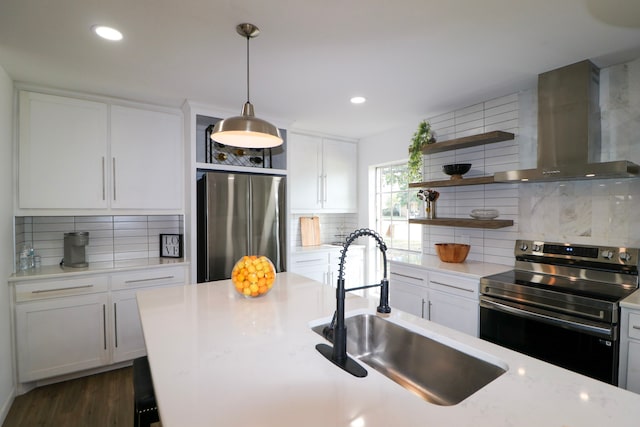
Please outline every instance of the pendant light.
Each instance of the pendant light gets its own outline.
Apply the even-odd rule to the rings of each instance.
[[[254,108],[249,99],[249,43],[250,39],[256,37],[259,33],[259,29],[254,24],[244,23],[236,26],[236,32],[247,39],[247,100],[242,109],[241,115],[228,118],[220,121],[216,123],[211,134],[211,139],[225,145],[244,148],[269,148],[278,146],[282,144],[283,140],[277,127],[266,121],[255,117],[254,112]]]

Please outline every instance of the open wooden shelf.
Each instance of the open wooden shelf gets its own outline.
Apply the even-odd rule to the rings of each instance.
[[[494,131],[481,134],[469,136],[427,145],[423,149],[423,154],[430,154],[457,149],[477,146],[509,140],[513,140],[515,136],[513,133],[501,131]],[[410,224],[417,224],[439,226],[449,226],[473,228],[496,229],[512,226],[514,224],[513,220],[496,219],[488,220],[484,220],[461,218],[437,218],[433,219],[421,218],[408,219]],[[466,178],[455,180],[442,180],[411,183],[407,187],[411,188],[444,187],[490,184],[494,183],[494,176],[484,176],[482,177]]]
[[[486,133],[459,138],[427,145],[422,149],[425,155],[457,149],[477,146],[509,140],[513,140],[516,136],[512,133],[503,131],[494,131]],[[486,176],[482,177],[466,178],[455,180],[443,180],[409,183],[409,188],[441,187],[464,186],[471,185],[492,184],[495,182],[493,176]]]
[[[465,178],[456,180],[447,179],[449,180],[426,181],[426,182],[409,183],[408,187],[411,188],[441,187],[462,186],[474,185],[487,184],[492,184],[495,182],[493,176],[486,176],[484,177]]]
[[[494,131],[445,141],[426,145],[423,149],[423,154],[430,154],[457,149],[472,147],[487,144],[510,140],[514,139],[515,135],[513,133],[501,131]]]
[[[437,218],[433,219],[421,218],[409,219],[409,223],[414,224],[441,226],[451,226],[473,228],[498,229],[511,226],[514,224],[513,220],[503,220],[499,219],[485,220],[458,218]]]

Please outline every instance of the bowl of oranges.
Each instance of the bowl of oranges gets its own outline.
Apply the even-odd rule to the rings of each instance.
[[[234,266],[231,278],[237,292],[248,298],[258,297],[266,294],[273,286],[276,274],[275,269],[271,261],[266,256],[248,255],[238,260]]]

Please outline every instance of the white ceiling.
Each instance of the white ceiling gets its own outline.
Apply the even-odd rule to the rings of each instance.
[[[260,27],[261,35],[251,41],[251,100],[259,117],[275,121],[278,125],[355,138],[371,135],[429,116],[534,86],[539,73],[589,58],[601,67],[640,57],[640,0],[339,0],[0,0],[0,64],[16,82],[21,82],[180,107],[186,98],[237,115],[246,98],[246,41],[234,31],[236,24],[247,21]],[[115,26],[124,33],[124,40],[117,43],[100,40],[88,30],[94,23]],[[369,100],[364,105],[350,105],[350,96],[363,95]]]

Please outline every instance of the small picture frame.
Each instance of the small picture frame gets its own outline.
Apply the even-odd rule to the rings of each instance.
[[[183,258],[183,234],[160,234],[160,257],[167,258]]]

